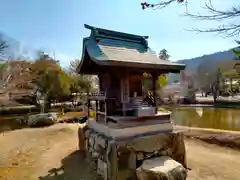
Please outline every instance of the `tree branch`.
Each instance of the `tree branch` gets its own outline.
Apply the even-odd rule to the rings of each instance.
[[[212,33],[223,34],[227,36],[225,37],[232,37],[239,36],[240,32],[240,25],[234,25],[228,24],[230,25],[223,25],[216,27],[218,28],[202,29],[194,28],[191,30],[188,31],[193,31],[201,33]]]
[[[185,0],[164,0],[160,1],[160,2],[156,4],[152,4],[145,2],[141,3],[142,9],[151,8],[159,9],[164,8],[174,2],[182,2]]]
[[[169,5],[174,2],[183,3],[185,3],[186,7],[186,11],[184,15],[198,20],[203,20],[218,21],[230,19],[239,18],[240,16],[240,5],[236,5],[226,10],[219,10],[213,7],[212,2],[212,0],[209,0],[205,3],[204,8],[208,11],[208,15],[203,15],[199,13],[191,13],[187,12],[187,6],[188,0],[162,0],[162,1],[156,4],[141,3],[142,7],[142,9],[151,8],[157,9],[159,8],[163,8]],[[197,29],[199,28],[192,29],[192,31],[201,32],[212,32],[220,34],[225,34],[228,36],[226,37],[235,36],[239,36],[240,32],[240,23],[235,23],[237,24],[223,24],[215,28],[205,29]]]
[[[240,16],[240,6],[234,6],[227,10],[223,11],[215,9],[212,4],[211,0],[208,0],[208,3],[205,3],[205,5],[204,9],[209,10],[207,11],[211,14],[207,15],[195,14],[187,13],[186,11],[185,15],[190,17],[193,18],[200,20],[222,20],[235,18],[239,16]]]

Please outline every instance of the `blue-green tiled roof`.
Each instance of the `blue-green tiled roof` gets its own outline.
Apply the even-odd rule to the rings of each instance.
[[[103,65],[120,65],[127,64],[133,67],[137,64],[139,65],[146,66],[149,68],[159,69],[169,67],[166,69],[180,69],[178,70],[184,69],[185,66],[183,65],[172,63],[171,61],[161,60],[156,56],[149,50],[147,40],[147,36],[141,36],[124,33],[102,29],[96,28],[86,25],[85,26],[86,28],[91,29],[91,34],[89,38],[85,38],[83,42],[83,53],[87,52],[89,56],[96,64]],[[83,54],[82,58],[82,62],[84,61],[85,57]]]

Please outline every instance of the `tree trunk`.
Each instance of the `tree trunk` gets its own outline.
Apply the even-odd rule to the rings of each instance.
[[[46,113],[50,111],[49,110],[51,107],[51,99],[49,98],[47,98],[44,104],[44,112],[42,113]]]
[[[187,98],[190,103],[195,103],[196,102],[196,98],[195,91],[193,88],[194,87],[189,87]]]
[[[216,104],[218,93],[217,85],[212,85],[211,89],[213,97],[214,103],[215,104]]]
[[[216,94],[214,92],[213,96],[214,100],[214,104],[216,104],[217,98]]]

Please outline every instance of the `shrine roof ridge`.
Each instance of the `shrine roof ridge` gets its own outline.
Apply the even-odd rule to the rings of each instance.
[[[127,33],[111,30],[107,29],[99,28],[85,24],[84,23],[84,27],[87,29],[90,29],[92,34],[91,35],[96,39],[102,38],[113,39],[125,41],[139,43],[146,45],[146,48],[148,48],[148,41],[147,43],[148,36],[144,36],[138,35]]]

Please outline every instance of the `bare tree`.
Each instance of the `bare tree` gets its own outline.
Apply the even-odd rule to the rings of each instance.
[[[146,2],[141,3],[142,9],[152,8],[157,9],[165,8],[166,7],[171,4],[175,2],[185,5],[186,9],[185,15],[195,19],[202,20],[208,20],[217,21],[235,19],[240,17],[240,3],[237,5],[232,6],[229,8],[225,10],[219,10],[214,7],[212,3],[212,0],[206,0],[205,4],[203,8],[207,10],[208,12],[207,14],[203,14],[197,13],[193,14],[188,12],[187,10],[188,2],[192,0],[161,0],[159,3],[153,4]],[[238,20],[237,23],[225,23],[220,25],[220,26],[208,29],[193,29],[194,31],[201,32],[206,32],[223,33],[228,36],[238,36],[240,32],[240,24]]]
[[[76,70],[78,66],[79,65],[81,60],[77,59],[70,61],[69,68],[70,73],[76,74]]]

